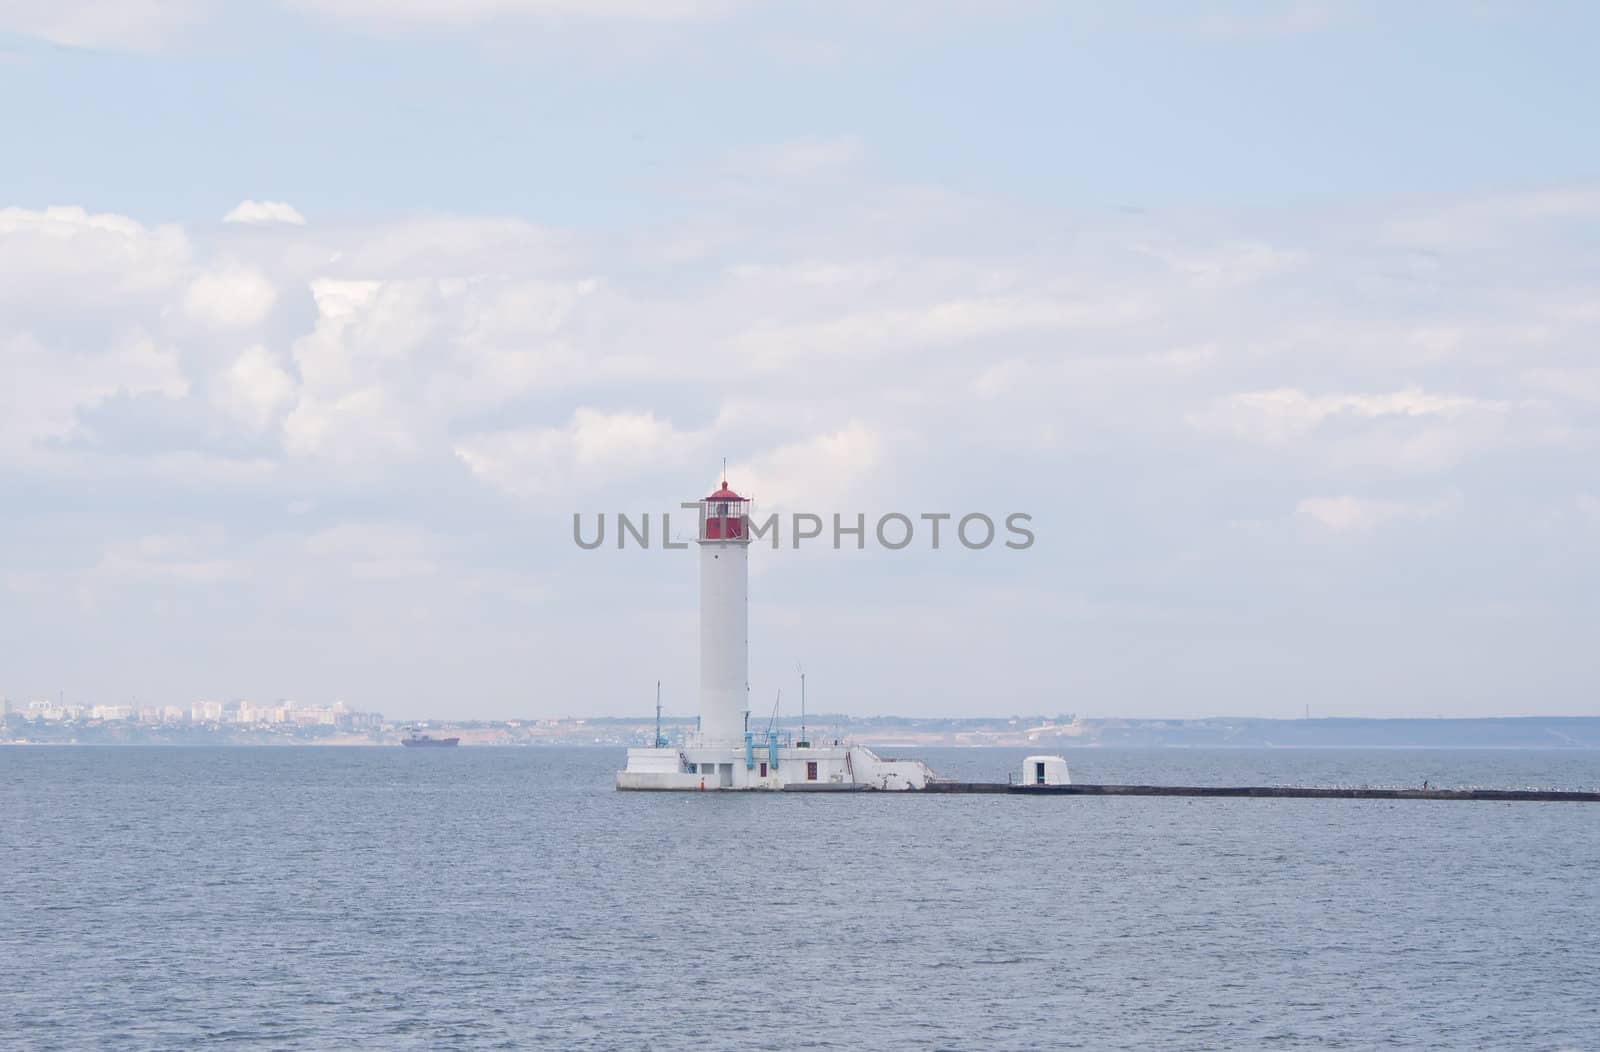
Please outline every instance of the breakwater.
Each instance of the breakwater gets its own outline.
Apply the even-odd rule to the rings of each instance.
[[[1190,786],[1077,784],[1057,785],[933,781],[920,792],[939,794],[1001,794],[1031,796],[1153,796],[1259,798],[1356,799],[1526,802],[1581,802],[1600,803],[1600,792],[1526,789],[1479,789],[1266,786]]]

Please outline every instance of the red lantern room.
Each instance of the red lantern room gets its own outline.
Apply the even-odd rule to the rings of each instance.
[[[702,540],[746,540],[746,518],[749,508],[749,501],[731,490],[724,478],[719,489],[701,500],[703,511],[702,519],[703,525]]]

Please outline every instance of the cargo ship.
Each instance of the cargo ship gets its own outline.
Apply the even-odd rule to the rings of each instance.
[[[412,731],[407,738],[402,739],[401,744],[406,747],[454,747],[459,745],[460,737],[435,738],[430,735]]]

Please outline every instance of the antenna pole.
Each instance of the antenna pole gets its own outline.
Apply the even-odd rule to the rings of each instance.
[[[661,717],[662,713],[661,696],[661,684],[659,680],[657,681],[656,702],[656,720],[655,747],[660,748],[665,747],[665,742],[662,735],[661,728]]]

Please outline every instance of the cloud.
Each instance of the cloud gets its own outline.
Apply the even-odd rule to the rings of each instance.
[[[188,26],[201,19],[204,4],[200,0],[10,0],[0,8],[0,30],[36,37],[64,46],[98,49],[143,51],[156,49],[169,42]]]
[[[842,174],[860,161],[864,152],[862,143],[852,136],[832,139],[801,139],[746,148],[730,152],[727,162],[728,170],[738,176],[762,179],[806,180]]]
[[[983,565],[983,581],[1020,574],[1043,590],[1119,596],[1175,625],[1218,624],[1196,595],[1232,610],[1293,610],[1311,593],[1350,613],[1366,585],[1399,574],[1397,548],[1443,576],[1487,546],[1581,553],[1594,534],[1571,484],[1600,446],[1600,418],[1589,375],[1600,316],[1586,282],[1595,251],[1581,226],[1509,223],[1491,246],[1463,245],[1418,272],[1412,250],[1385,239],[1398,218],[1427,210],[1415,203],[1214,216],[1049,211],[874,187],[862,165],[845,165],[846,183],[798,179],[781,194],[713,202],[647,227],[555,230],[510,217],[445,215],[301,225],[157,224],[82,208],[0,211],[0,473],[24,492],[71,492],[94,509],[53,497],[12,530],[0,583],[24,581],[35,642],[81,585],[125,632],[161,602],[237,676],[256,658],[226,648],[269,622],[304,634],[295,663],[336,679],[330,646],[376,663],[431,642],[494,667],[530,637],[585,660],[579,626],[634,581],[605,559],[569,559],[572,509],[663,508],[701,493],[727,455],[730,482],[769,510],[1030,510],[1040,541],[1026,559]],[[899,624],[880,596],[937,610],[968,602],[975,580],[908,552],[897,578],[862,560],[861,618]],[[771,605],[833,602],[826,555],[791,573],[770,559]],[[1054,645],[976,625],[951,643],[951,675],[992,648]],[[160,563],[225,566],[234,612],[209,609],[202,569],[159,572]],[[1085,618],[1078,664],[1130,639]],[[1469,581],[1488,597],[1525,584],[1489,565]],[[1243,660],[1274,625],[1250,624],[1230,656]],[[197,536],[191,550],[161,554],[142,538]],[[83,577],[115,544],[116,583]],[[793,646],[830,654],[851,640],[818,635]],[[430,697],[460,679],[441,658]],[[421,687],[395,676],[376,688],[395,697]],[[561,619],[523,611],[559,594]],[[1087,689],[1123,681],[1107,664]],[[493,703],[506,712],[526,702],[508,690]],[[1393,535],[1394,545],[1327,542]],[[551,690],[594,687],[582,676]],[[914,646],[909,630],[883,645]]]
[[[677,431],[670,422],[647,412],[606,412],[585,408],[576,410],[566,427],[510,430],[469,436],[456,443],[454,453],[478,479],[512,494],[537,496],[585,490],[628,476],[659,469],[666,463],[681,464],[700,443],[700,437]]]
[[[1200,247],[1154,243],[1139,246],[1144,251],[1186,277],[1192,286],[1201,290],[1236,289],[1255,284],[1269,277],[1291,270],[1306,261],[1304,255],[1265,243],[1244,241]]]
[[[149,227],[127,217],[110,213],[92,213],[80,207],[52,207],[37,211],[17,208],[0,208],[0,304],[11,308],[13,317],[69,308],[82,312],[116,312],[115,320],[125,321],[128,312],[168,305],[171,290],[185,278],[192,264],[193,250],[185,231],[173,225]]]
[[[30,334],[0,334],[0,459],[29,460],[41,444],[83,437],[79,414],[117,395],[150,395],[178,401],[188,393],[191,384],[174,351],[160,347],[147,335],[133,333],[113,344],[83,352],[48,349]]]
[[[1187,420],[1197,430],[1289,451],[1306,449],[1337,468],[1428,473],[1442,471],[1477,453],[1491,449],[1567,441],[1571,436],[1549,426],[1546,407],[1536,402],[1512,402],[1430,392],[1413,388],[1378,395],[1309,395],[1298,389],[1276,389],[1241,393],[1218,399],[1205,409],[1189,414]]]
[[[911,308],[862,310],[818,320],[754,326],[740,336],[740,352],[769,369],[818,355],[870,355],[931,349],[1032,330],[1063,330],[1122,324],[1141,318],[1149,308],[1137,299],[1098,301],[1019,296],[955,298]]]
[[[293,342],[292,352],[301,381],[299,401],[284,423],[286,446],[297,455],[328,456],[343,461],[406,458],[432,442],[443,444],[454,419],[541,390],[559,390],[574,384],[585,372],[585,356],[574,347],[568,333],[595,284],[585,279],[561,282],[497,275],[380,281],[319,278],[310,284],[318,315],[313,330]]]
[[[216,535],[194,534],[156,534],[115,542],[107,546],[91,575],[101,583],[123,587],[150,582],[167,583],[193,587],[207,587],[216,585],[236,571],[230,560],[219,556],[219,539]]]
[[[290,205],[283,202],[247,200],[238,204],[223,217],[223,222],[258,225],[263,224],[277,224],[304,225],[306,221],[302,214]]]
[[[67,572],[51,574],[35,567],[0,576],[0,584],[42,603],[67,597],[78,614],[109,611],[125,600],[167,611],[198,596],[213,596],[222,588],[265,610],[300,604],[313,597],[325,608],[361,609],[364,589],[377,589],[378,601],[392,605],[395,597],[383,591],[395,587],[414,588],[447,579],[450,592],[479,591],[487,585],[478,574],[464,573],[441,578],[441,561],[453,550],[452,542],[422,527],[390,521],[345,520],[320,528],[262,535],[213,527],[143,534],[108,540]],[[513,575],[499,587],[531,602],[543,597],[531,583]]]
[[[1296,514],[1332,531],[1346,533],[1367,533],[1385,524],[1399,522],[1419,522],[1454,513],[1460,509],[1462,502],[1458,493],[1447,497],[1424,500],[1400,501],[1373,500],[1346,496],[1302,499],[1296,507]]]
[[[1524,382],[1553,394],[1600,406],[1600,367],[1541,367],[1528,370],[1522,374]]]
[[[260,433],[266,431],[294,401],[296,394],[295,380],[267,348],[257,345],[242,352],[214,382],[212,396],[214,404],[228,417],[251,432]]]
[[[1197,431],[1258,444],[1290,456],[1311,456],[1339,472],[1428,474],[1444,472],[1486,452],[1577,443],[1580,431],[1561,425],[1548,406],[1538,401],[1509,401],[1408,389],[1376,395],[1310,395],[1298,389],[1276,389],[1225,396],[1185,418]]]
[[[1306,436],[1326,424],[1342,419],[1365,420],[1433,417],[1451,419],[1477,414],[1501,415],[1511,408],[1505,403],[1455,395],[1441,395],[1414,388],[1377,395],[1342,394],[1314,396],[1293,387],[1237,393],[1215,401],[1208,409],[1191,415],[1190,423],[1199,429],[1266,444],[1284,444]]]
[[[190,318],[204,325],[220,329],[238,329],[256,325],[266,317],[277,299],[276,289],[258,270],[234,265],[203,272],[193,279],[184,293],[183,309]]]
[[[738,6],[741,0],[283,0],[288,6],[315,14],[372,26],[413,27],[436,26],[461,27],[490,22],[526,19],[552,19],[597,21],[626,20],[646,22],[671,22],[711,17]]]
[[[527,422],[617,404],[658,421],[708,421],[674,437],[702,436],[745,463],[824,435],[936,435],[942,445],[963,430],[996,449],[1058,451],[1123,437],[1149,446],[1178,433],[1311,455],[1333,471],[1445,471],[1480,452],[1586,434],[1587,366],[1576,365],[1596,320],[1573,289],[1553,294],[1565,306],[1545,311],[1543,298],[1397,303],[1386,316],[1322,294],[1352,273],[1383,273],[1379,263],[1328,252],[1322,228],[1103,216],[1019,255],[998,242],[967,245],[1010,223],[1035,231],[1028,217],[960,210],[923,230],[898,195],[861,196],[850,219],[820,231],[779,199],[752,232],[722,231],[722,247],[686,257],[663,246],[706,239],[701,219],[633,234],[557,232],[508,218],[440,216],[259,235],[230,223],[199,244],[183,230],[75,208],[0,211],[0,300],[8,301],[11,347],[103,349],[144,339],[174,372],[153,386],[166,397],[190,382],[242,442],[270,441],[291,458],[391,470],[416,462],[474,458],[474,476],[497,488],[537,489],[604,432],[595,420],[530,427]],[[73,433],[79,414],[110,397],[93,384],[57,408],[35,436]],[[1515,364],[1492,357],[1500,339],[1522,340]],[[1519,387],[1576,396],[1544,402],[1517,397]],[[247,337],[221,346],[250,348],[232,358],[213,350],[225,333]],[[1381,210],[1365,220],[1375,239],[1392,221]],[[855,146],[821,149],[823,159],[849,161]],[[115,390],[151,391],[137,375]],[[1535,316],[1537,340],[1514,335]],[[1506,291],[1506,279],[1487,272],[1480,279]]]
[[[967,209],[925,231],[894,194],[852,204],[860,212],[821,233],[777,199],[756,234],[724,231],[722,247],[686,257],[664,246],[704,239],[700,220],[619,236],[552,231],[509,218],[439,216],[258,235],[231,223],[199,245],[182,230],[76,208],[0,211],[0,299],[12,297],[14,332],[41,348],[113,346],[141,333],[247,442],[270,441],[292,458],[388,470],[417,461],[473,458],[473,476],[499,489],[537,490],[591,439],[595,423],[529,427],[523,419],[613,404],[668,420],[709,421],[689,431],[746,462],[856,426],[875,436],[971,433],[1008,452],[1073,449],[1118,434],[1148,445],[1180,423],[1190,434],[1312,456],[1330,470],[1443,472],[1481,452],[1585,434],[1582,400],[1519,400],[1515,389],[1587,391],[1578,349],[1597,320],[1564,288],[1559,310],[1530,309],[1541,323],[1536,343],[1515,334],[1529,319],[1515,299],[1442,312],[1429,304],[1358,313],[1323,292],[1350,272],[1381,273],[1379,264],[1326,251],[1322,229],[1106,216],[1024,256],[961,241],[1028,219]],[[38,435],[72,433],[79,413],[108,397],[96,393],[58,412]],[[1499,339],[1523,340],[1514,370],[1488,357]],[[850,163],[856,143],[816,143],[821,161]],[[210,349],[225,332],[250,349],[230,360]],[[1375,238],[1393,222],[1381,211],[1366,220]],[[758,405],[736,431],[723,419]]]
[[[844,508],[853,497],[861,496],[861,485],[884,466],[892,445],[889,436],[863,422],[852,420],[837,430],[787,443],[748,459],[730,463],[728,471],[741,493],[759,500],[765,508],[819,512],[830,507]]]
[[[1495,240],[1509,236],[1546,237],[1554,227],[1600,216],[1600,186],[1577,184],[1478,195],[1419,206],[1387,223],[1382,234],[1386,241],[1402,246],[1440,250],[1463,250],[1484,247]]]
[[[427,577],[437,573],[440,541],[426,531],[407,524],[346,522],[305,537],[302,543],[304,554],[317,563],[340,568],[354,577],[379,580],[412,579]]]
[[[515,21],[554,21],[671,23],[712,18],[744,5],[749,0],[276,0],[283,7],[376,30],[439,27],[457,29]],[[182,38],[186,30],[205,21],[212,6],[209,0],[10,0],[0,7],[0,32],[12,32],[71,47],[119,51],[157,51]],[[282,203],[245,201],[230,215],[228,221],[304,223],[295,211]]]

